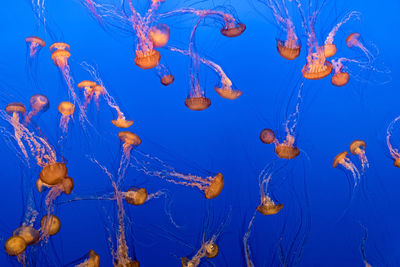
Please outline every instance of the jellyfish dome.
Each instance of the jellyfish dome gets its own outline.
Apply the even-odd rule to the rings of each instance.
[[[118,135],[119,138],[124,144],[136,146],[140,145],[142,141],[141,140],[139,136],[129,131],[121,131],[123,132],[119,132]]]
[[[218,173],[213,179],[211,182],[211,183],[205,191],[205,195],[206,199],[212,199],[217,197],[221,192],[224,186],[224,178],[222,174],[220,173]]]
[[[48,185],[54,185],[58,184],[63,181],[64,178],[67,177],[67,168],[65,164],[66,163],[52,163],[48,165],[47,165],[41,170],[40,175],[40,180],[44,183]]]
[[[315,60],[305,65],[302,70],[303,77],[310,80],[318,80],[324,78],[329,75],[332,71],[333,68],[331,63],[327,61],[321,62],[321,60]]]
[[[217,256],[219,251],[219,248],[217,244],[213,243],[210,242],[205,245],[206,257],[209,258],[213,258]]]
[[[197,111],[201,111],[206,109],[211,105],[211,101],[209,98],[203,97],[189,97],[185,99],[185,104],[189,109]]]
[[[6,106],[5,111],[8,113],[19,113],[23,114],[27,111],[26,110],[25,106],[21,103],[10,103]]]
[[[396,158],[398,159],[395,159],[393,164],[395,165],[393,166],[400,168],[400,158]]]
[[[49,214],[51,215],[46,215],[42,217],[40,224],[41,224],[41,228],[43,232],[49,235],[54,235],[58,233],[60,229],[61,225],[60,219],[57,216],[53,215]]]
[[[135,63],[139,68],[144,69],[151,69],[155,67],[159,64],[161,58],[161,54],[158,51],[154,50],[150,50],[146,53],[144,53],[140,51],[136,51]]]
[[[46,46],[45,45],[45,43],[41,38],[33,36],[32,36],[25,38],[25,41],[28,43],[34,43],[40,45],[42,47]]]
[[[241,35],[246,29],[246,25],[242,23],[238,23],[233,27],[226,25],[220,30],[221,34],[227,37],[236,37]]]
[[[19,236],[23,238],[26,244],[27,245],[31,245],[39,241],[40,236],[39,231],[32,227],[33,226],[28,226],[24,225],[19,227],[13,232],[14,237],[15,236]]]
[[[275,140],[275,135],[273,130],[271,129],[264,129],[260,134],[260,139],[263,143],[268,144],[270,144],[274,142]]]
[[[69,44],[62,42],[55,42],[57,43],[53,43],[49,48],[51,52],[52,53],[53,53],[59,50],[64,51],[70,51],[70,47]]]
[[[164,75],[161,79],[161,84],[164,84],[162,85],[167,86],[173,83],[174,81],[174,76],[171,74],[167,75]]]
[[[233,100],[237,99],[238,98],[242,95],[243,92],[241,90],[237,89],[233,89],[229,87],[216,87],[218,86],[214,87],[215,91],[219,94],[218,95],[226,99]]]
[[[277,49],[279,54],[284,58],[288,60],[292,60],[296,59],[299,55],[301,50],[301,46],[297,44],[290,46],[285,45],[283,41],[279,40],[277,40]]]
[[[114,125],[119,128],[129,128],[134,122],[132,120],[120,119],[116,119],[118,120],[113,120],[111,121],[113,125]]]
[[[71,193],[74,187],[74,182],[72,178],[70,177],[65,177],[62,181],[61,183],[63,188],[63,192],[68,195],[69,194]]]
[[[340,153],[334,158],[333,165],[332,163],[333,168],[336,168],[337,166],[343,162],[344,162],[348,155],[348,153],[349,152],[345,151]]]
[[[350,152],[354,155],[357,155],[362,154],[366,147],[366,143],[362,140],[356,140],[351,143],[349,148]]]
[[[138,261],[134,260],[135,261],[131,261],[127,263],[118,263],[114,264],[114,267],[139,267],[140,265]]]
[[[350,79],[349,73],[345,72],[338,72],[334,74],[331,79],[331,83],[335,86],[340,87],[345,86],[349,81],[349,77]]]
[[[328,58],[334,56],[336,54],[337,50],[336,46],[333,44],[325,44],[324,47],[324,54],[325,58]]]
[[[62,67],[66,65],[67,65],[68,59],[71,55],[70,52],[69,52],[65,50],[57,50],[51,54],[51,58],[54,62],[54,64],[58,67]]]
[[[147,199],[148,195],[147,190],[144,188],[131,188],[126,192],[125,197],[126,202],[133,205],[140,205],[144,204]]]
[[[48,98],[44,95],[40,94],[34,94],[30,99],[30,104],[33,110],[43,111],[43,112],[48,110],[49,106],[49,102]]]
[[[8,255],[12,256],[16,256],[20,254],[25,251],[26,247],[26,243],[24,239],[22,237],[18,236],[11,236],[5,243],[5,250]]]
[[[59,104],[58,109],[61,114],[65,116],[69,116],[73,114],[74,113],[74,109],[75,107],[73,103],[66,101],[64,101]]]
[[[157,48],[165,46],[168,42],[170,35],[170,30],[168,26],[168,25],[161,23],[151,27],[151,28],[148,34],[148,37],[149,39],[152,43],[154,48]]]
[[[293,146],[283,143],[275,146],[275,152],[278,157],[285,159],[292,159],[298,156],[300,152],[298,148]]]
[[[350,48],[355,47],[353,46],[358,46],[359,42],[359,39],[361,35],[358,33],[353,33],[349,35],[346,39],[346,45]]]
[[[269,203],[268,204],[262,203],[257,207],[257,211],[264,215],[274,215],[278,213],[284,206],[283,204],[279,204]]]

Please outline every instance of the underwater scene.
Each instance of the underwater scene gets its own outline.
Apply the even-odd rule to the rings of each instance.
[[[1,36],[0,51],[0,200],[0,266],[120,267],[175,266],[319,267],[340,266],[363,267],[400,266],[400,50],[399,45],[400,1],[344,0],[4,0],[0,9]]]

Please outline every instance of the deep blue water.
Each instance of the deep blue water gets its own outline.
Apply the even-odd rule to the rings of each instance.
[[[174,184],[129,167],[120,190],[144,186],[149,193],[166,192],[167,196],[151,200],[140,206],[125,205],[125,229],[130,258],[139,260],[141,266],[179,266],[181,257],[193,258],[203,242],[218,232],[219,255],[213,259],[201,259],[200,266],[246,266],[243,240],[252,216],[256,214],[248,241],[254,266],[365,266],[364,260],[372,266],[400,266],[400,247],[398,173],[386,143],[386,128],[400,113],[398,106],[400,79],[398,33],[400,2],[389,0],[384,3],[370,0],[340,0],[312,1],[311,10],[322,6],[315,29],[320,43],[340,19],[351,10],[361,12],[361,19],[351,21],[340,29],[335,40],[339,56],[364,60],[360,51],[348,49],[344,40],[350,33],[359,32],[364,43],[374,55],[373,69],[364,70],[353,65],[349,83],[343,87],[335,87],[330,82],[330,76],[317,82],[302,78],[301,68],[306,64],[307,44],[299,13],[294,3],[286,0],[302,45],[301,55],[294,61],[282,59],[276,49],[276,39],[283,36],[267,6],[255,0],[205,1],[167,1],[161,4],[160,13],[184,7],[207,9],[224,6],[226,11],[234,11],[247,28],[240,37],[228,38],[219,34],[220,24],[208,19],[197,30],[196,46],[201,56],[212,60],[220,65],[243,95],[235,100],[222,99],[213,89],[219,79],[209,68],[200,67],[200,83],[212,105],[204,111],[191,111],[184,104],[190,85],[190,61],[188,57],[171,52],[164,48],[158,49],[176,80],[170,86],[164,87],[154,71],[140,69],[133,63],[137,38],[115,22],[100,24],[80,0],[47,0],[45,4],[46,30],[40,25],[29,1],[3,1],[0,11],[1,36],[0,79],[2,110],[9,102],[21,102],[29,109],[29,97],[38,93],[46,95],[50,102],[49,110],[36,116],[30,126],[31,131],[46,137],[56,152],[58,161],[64,161],[75,184],[72,195],[61,194],[55,201],[54,212],[61,220],[61,232],[26,248],[25,257],[28,266],[73,266],[85,260],[86,254],[91,248],[101,257],[101,266],[112,266],[118,228],[116,200],[98,200],[104,195],[112,196],[113,189],[107,176],[92,160],[97,159],[112,175],[117,176],[122,147],[118,135],[119,129],[109,122],[117,116],[100,96],[99,112],[93,101],[86,110],[91,125],[81,126],[77,107],[65,135],[60,131],[57,107],[60,102],[70,100],[65,82],[50,57],[49,45],[57,41],[67,42],[71,48],[69,63],[76,93],[83,102],[82,92],[76,86],[79,81],[92,79],[82,66],[83,61],[95,67],[108,91],[115,99],[127,117],[135,121],[129,130],[140,136],[142,144],[130,153],[133,162],[138,152],[156,157],[181,172],[202,175],[222,173],[226,184],[218,198],[209,200],[196,188]],[[15,141],[8,138],[6,132],[14,133],[13,127],[2,117],[0,200],[0,238],[2,246],[23,221],[31,206],[40,212],[33,226],[40,229],[40,219],[46,212],[45,199],[49,189],[39,193],[34,185],[41,169],[30,156],[29,165],[18,157],[20,150]],[[260,142],[259,135],[263,128],[272,128],[281,141],[284,136],[284,122],[297,106],[297,92],[302,87],[302,95],[295,135],[300,154],[296,159],[278,159],[272,146]],[[332,167],[332,161],[337,154],[348,149],[349,144],[356,139],[362,139],[367,143],[366,154],[370,165],[361,176],[356,188],[350,171]],[[271,194],[285,207],[276,215],[264,216],[255,211],[260,202],[259,175],[265,166],[271,166]],[[171,30],[169,45],[188,49],[190,32],[197,21],[194,15],[179,15],[165,20]],[[26,36],[38,36],[47,43],[37,56],[37,89],[27,77]],[[0,266],[21,266],[15,256],[8,256],[2,248]],[[399,125],[395,126],[391,140],[393,147],[400,148]],[[133,1],[139,11],[146,10],[149,0]],[[350,155],[351,161],[362,171],[357,156]],[[35,205],[29,204],[27,195],[33,195]],[[118,5],[120,1],[95,1],[101,3],[113,3]],[[160,164],[148,167],[155,172]]]

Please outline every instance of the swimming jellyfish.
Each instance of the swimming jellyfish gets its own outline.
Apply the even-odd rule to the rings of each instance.
[[[48,98],[44,95],[40,94],[35,94],[30,98],[30,102],[31,110],[27,115],[25,118],[25,123],[29,123],[32,117],[39,113],[40,112],[44,112],[48,110],[49,106],[49,102]]]
[[[393,146],[390,141],[390,137],[392,136],[394,128],[395,125],[400,118],[400,116],[398,116],[390,123],[386,131],[386,141],[390,154],[394,161],[394,166],[400,168],[400,153],[398,149],[397,148],[393,148]]]
[[[67,132],[68,128],[68,123],[74,112],[75,111],[75,107],[73,103],[66,101],[62,101],[58,106],[58,110],[60,114],[61,112],[60,127],[63,132]]]
[[[358,182],[360,178],[360,174],[357,168],[354,164],[348,157],[348,152],[346,151],[339,153],[334,159],[332,164],[333,168],[336,168],[340,165],[351,172],[354,180],[354,187],[357,186]]]
[[[352,154],[358,156],[361,162],[362,168],[363,171],[370,166],[365,152],[366,144],[363,140],[354,140],[350,145],[349,149]]]

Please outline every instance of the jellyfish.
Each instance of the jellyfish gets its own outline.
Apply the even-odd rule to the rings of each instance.
[[[5,246],[5,250],[7,254],[11,256],[15,256],[19,255],[25,251],[26,247],[26,243],[24,239],[22,237],[18,236],[12,236],[6,241]]]
[[[363,173],[365,170],[365,169],[369,167],[369,163],[365,153],[366,143],[362,140],[354,140],[350,145],[349,150],[353,155],[357,155],[359,158],[361,162]]]
[[[31,110],[27,115],[25,118],[25,124],[29,123],[32,117],[39,113],[40,112],[44,112],[48,110],[49,106],[49,102],[48,98],[44,95],[40,94],[35,94],[30,98],[30,102]]]
[[[262,172],[260,176],[260,188],[261,202],[259,206],[257,207],[257,211],[264,215],[272,215],[276,214],[283,208],[283,204],[276,204],[268,193],[268,186],[271,180],[272,176],[272,174],[271,174],[266,178],[267,173]]]
[[[99,100],[100,95],[102,95],[109,106],[110,108],[114,109],[117,113],[117,119],[111,121],[113,125],[114,125],[119,128],[128,128],[135,122],[132,120],[128,120],[117,104],[115,100],[108,92],[101,79],[99,75],[94,67],[85,62],[84,61],[81,65],[89,72],[92,77],[96,82],[96,87],[95,85],[93,89],[95,97],[95,102],[98,103],[98,98]]]
[[[51,57],[54,63],[59,69],[67,85],[69,93],[73,100],[73,103],[78,105],[79,111],[80,111],[79,118],[82,123],[87,119],[84,107],[81,103],[80,100],[76,94],[74,88],[74,81],[72,77],[68,60],[71,55],[70,52],[70,47],[67,43],[58,42],[52,44],[49,48],[51,52]]]
[[[45,45],[45,43],[41,38],[33,36],[30,36],[25,39],[27,46],[27,47],[26,69],[28,77],[35,87],[34,89],[39,89],[39,88],[36,76],[38,56],[40,51]]]
[[[157,48],[165,46],[168,42],[170,35],[170,31],[169,26],[163,23],[159,23],[161,24],[154,25],[154,26],[150,28],[149,33],[148,32],[149,39],[153,45],[154,48]]]
[[[341,87],[346,85],[349,81],[350,76],[349,73],[343,70],[343,66],[342,61],[345,59],[343,58],[337,60],[332,60],[332,64],[334,71],[333,76],[332,74],[331,82],[334,86]]]
[[[270,8],[274,17],[276,22],[282,31],[286,33],[286,40],[282,40],[278,39],[276,40],[277,44],[277,49],[280,56],[288,60],[294,60],[300,55],[301,45],[295,32],[295,27],[292,19],[286,6],[285,1],[280,2],[271,0],[267,0],[265,4]],[[263,3],[265,1],[260,1]]]
[[[364,54],[368,59],[369,63],[370,62],[373,60],[373,56],[369,50],[365,47],[361,40],[361,34],[359,33],[351,33],[346,39],[346,45],[350,48],[356,47],[360,49],[361,49]]]
[[[75,267],[100,267],[100,256],[93,250],[89,250],[89,251],[85,257],[87,258],[85,261],[79,264],[75,265]]]
[[[349,152],[345,151],[340,153],[334,158],[333,165],[332,163],[333,168],[337,168],[340,165],[351,172],[354,180],[354,187],[356,187],[357,186],[360,179],[360,174],[357,168],[354,164],[348,157],[348,153]]]
[[[328,35],[325,41],[324,48],[324,55],[326,59],[335,55],[337,51],[335,44],[333,44],[335,36],[338,31],[342,25],[346,23],[353,17],[357,18],[355,19],[360,19],[360,13],[355,11],[352,11],[345,15],[343,19],[333,27],[333,28]]]
[[[66,133],[68,130],[68,123],[73,114],[75,110],[75,105],[72,103],[67,101],[63,101],[58,105],[58,109],[59,113],[61,113],[60,125],[59,125],[63,132]]]
[[[28,159],[28,155],[24,145],[23,145],[22,141],[23,133],[22,129],[22,125],[20,121],[22,115],[26,113],[26,109],[24,105],[21,103],[10,103],[6,106],[5,110],[8,114],[12,114],[12,116],[10,117],[2,116],[13,126],[14,130],[14,135],[19,147],[20,147],[21,151],[26,159]]]
[[[260,139],[263,143],[268,144],[270,144],[274,142],[275,140],[275,135],[273,130],[268,128],[261,131],[260,135]]]
[[[390,154],[394,162],[394,166],[400,168],[400,153],[397,148],[393,148],[393,146],[390,141],[390,139],[393,133],[394,127],[397,122],[400,118],[400,116],[398,116],[390,123],[386,131],[386,143],[388,147]]]
[[[92,98],[94,93],[94,88],[97,84],[98,83],[91,81],[85,80],[77,84],[78,88],[83,89],[84,93],[85,101],[83,106],[86,109]]]
[[[27,246],[37,243],[39,241],[40,237],[39,231],[34,228],[33,226],[29,225],[23,225],[19,227],[13,232],[13,236],[19,236],[23,238]]]
[[[165,64],[161,64],[161,63],[156,66],[156,72],[159,78],[162,85],[167,86],[173,83],[175,78],[173,74],[171,74],[168,68]]]
[[[50,236],[54,235],[58,233],[61,227],[61,222],[59,218],[55,215],[51,214],[52,215],[47,215],[43,216],[40,222],[41,227],[41,231],[44,236]]]
[[[145,202],[148,198],[148,194],[146,189],[144,188],[130,188],[125,194],[125,198],[126,202],[132,205],[136,205],[136,206],[144,204]]]

